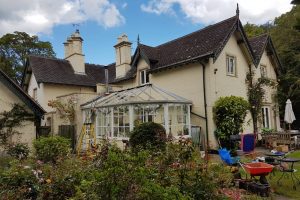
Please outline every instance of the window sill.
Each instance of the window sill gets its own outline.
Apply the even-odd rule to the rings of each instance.
[[[237,77],[237,75],[233,74],[226,74],[227,76],[232,77]]]

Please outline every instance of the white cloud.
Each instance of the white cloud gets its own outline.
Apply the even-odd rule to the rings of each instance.
[[[95,21],[101,26],[108,28],[118,26],[125,23],[125,19],[121,14],[115,4],[111,3],[110,0],[62,0],[58,1],[50,0],[0,0],[0,35],[10,32],[17,31],[24,31],[31,34],[44,33],[48,34],[51,33],[53,27],[56,25],[74,23],[80,23],[88,20]]]
[[[174,6],[178,6],[185,17],[195,23],[200,23],[209,24],[215,22],[217,22],[232,16],[235,15],[236,7],[236,3],[239,3],[240,13],[240,18],[244,23],[247,22],[253,23],[260,24],[266,23],[267,21],[272,20],[276,17],[290,10],[293,5],[290,4],[291,0],[149,0],[147,4],[142,4],[141,7],[142,10],[149,13],[162,14],[169,14],[173,15],[175,12]]]

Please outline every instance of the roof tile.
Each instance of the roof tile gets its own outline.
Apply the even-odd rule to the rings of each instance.
[[[254,54],[256,61],[260,59],[263,53],[269,36],[266,34],[262,34],[264,35],[260,35],[249,39],[249,42]]]
[[[73,69],[70,63],[66,60],[52,58],[48,58],[37,56],[29,56],[29,64],[36,78],[37,82],[49,83],[62,84],[70,85],[87,86],[91,86],[95,87],[97,83],[105,83],[105,71],[104,73],[105,68],[103,65],[85,64],[85,69],[86,75],[76,74]]]
[[[236,16],[230,18],[210,26],[204,28],[184,36],[160,45],[155,47],[146,46],[142,44],[139,46],[143,52],[148,57],[150,61],[154,61],[151,66],[151,69],[163,68],[163,67],[171,65],[181,61],[188,60],[198,57],[205,56],[209,54],[213,55],[224,42],[226,38],[231,32],[237,21]]]

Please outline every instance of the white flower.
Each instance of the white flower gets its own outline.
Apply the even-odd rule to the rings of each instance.
[[[36,170],[32,170],[33,174],[36,175],[37,175],[37,171]]]

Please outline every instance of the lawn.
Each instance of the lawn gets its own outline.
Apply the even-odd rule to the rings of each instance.
[[[293,189],[293,185],[290,174],[287,173],[281,180],[279,186],[277,183],[278,180],[282,174],[283,173],[278,170],[280,169],[275,169],[275,175],[271,174],[273,175],[267,177],[268,180],[271,185],[272,192],[271,196],[272,197],[268,199],[282,199],[280,198],[271,198],[275,196],[272,194],[275,194],[281,196],[286,197],[289,199],[297,200],[298,199],[300,200],[300,183],[297,183],[296,188],[297,186],[296,190]],[[300,160],[300,152],[299,150],[294,152],[287,155],[287,157],[292,158],[299,158]],[[297,163],[296,162],[294,168],[297,169],[296,175],[299,179],[300,181],[300,162]],[[247,163],[247,162],[251,162],[254,158],[250,157],[243,157],[242,156],[241,161]],[[246,173],[242,170],[239,171],[242,173],[242,177],[246,177]],[[249,174],[248,177],[249,179]]]
[[[277,181],[280,177],[282,173],[278,170],[275,172],[275,176],[273,176],[268,178],[271,184],[271,186],[274,191],[274,193],[284,196],[294,199],[300,199],[300,186],[299,182],[297,185],[297,189],[295,191],[293,188],[293,184],[289,174],[288,174],[282,178],[280,182],[282,184],[278,185],[277,182]],[[287,155],[287,157],[296,158],[300,158],[300,151],[297,151]],[[300,162],[296,163],[295,162],[295,167],[297,170],[296,175],[300,180]]]

